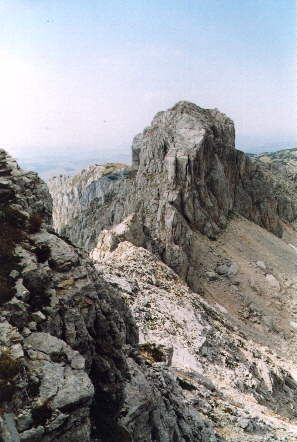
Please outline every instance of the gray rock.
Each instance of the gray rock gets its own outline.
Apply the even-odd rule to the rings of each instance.
[[[239,268],[237,264],[237,263],[232,262],[230,263],[224,264],[217,266],[216,271],[219,275],[222,275],[230,277],[237,275]]]
[[[30,428],[33,424],[33,420],[31,410],[24,410],[22,413],[17,416],[16,421],[17,428],[19,432],[22,432]]]
[[[1,418],[0,419],[0,431],[2,438],[4,442],[18,442],[20,441],[20,437],[16,427],[16,426],[13,413],[4,413],[3,417]]]
[[[265,279],[269,287],[277,292],[281,291],[280,290],[280,284],[278,280],[271,274],[267,274]]]
[[[20,434],[20,440],[25,442],[29,442],[39,440],[41,440],[42,436],[44,435],[45,431],[44,427],[40,426],[38,426],[25,431]]]
[[[76,405],[82,403],[89,402],[92,400],[94,393],[94,387],[89,377],[85,372],[74,371],[69,371],[64,379],[63,383],[60,387],[52,402],[52,406],[59,409],[63,409],[68,405]]]
[[[35,331],[37,329],[37,325],[35,321],[31,321],[28,323],[28,327],[30,331]]]
[[[37,312],[33,312],[32,315],[32,320],[36,322],[37,324],[44,321],[45,319],[46,321],[46,317],[42,312],[38,311]]]
[[[35,350],[38,350],[50,356],[54,354],[61,353],[65,346],[65,343],[61,340],[47,333],[41,332],[37,332],[31,334],[25,341],[26,345],[31,347]]]
[[[266,265],[264,261],[258,261],[256,262],[257,268],[258,266],[261,270],[265,271],[266,269]]]
[[[23,173],[4,151],[0,151],[0,165],[2,185],[5,193],[0,194],[0,211],[13,210],[14,218],[10,220],[15,242],[12,247],[15,259],[9,259],[7,273],[0,269],[1,276],[11,284],[12,296],[0,304],[0,365],[5,368],[0,373],[0,388],[1,405],[15,411],[7,420],[1,418],[0,436],[5,442],[18,440],[48,442],[57,440],[61,442],[91,441],[91,429],[98,440],[122,440],[124,434],[130,439],[140,442],[145,431],[150,438],[155,430],[170,436],[175,431],[190,438],[197,434],[199,440],[216,440],[215,433],[204,419],[196,417],[195,410],[188,408],[176,382],[161,371],[152,372],[138,354],[138,331],[128,308],[116,291],[113,284],[98,276],[93,266],[84,253],[55,234],[50,226],[51,202],[45,186],[34,173]],[[152,419],[143,427],[141,413],[135,414],[124,403],[125,398],[133,407],[133,385],[141,391],[142,386],[137,384],[137,379],[143,379],[151,392],[149,405]],[[128,229],[115,233],[130,239],[133,232],[144,235],[132,218]],[[116,169],[103,180],[115,181],[121,180]],[[136,285],[128,285],[122,288],[132,296]],[[168,346],[164,346],[168,364],[170,357]],[[127,361],[133,356],[132,365],[128,367]],[[134,372],[142,375],[133,379]],[[18,206],[29,215],[24,216]],[[124,416],[128,417],[128,422],[123,423]],[[133,428],[137,428],[137,433],[133,436]],[[167,417],[167,408],[172,409]],[[20,435],[15,425],[16,420]]]
[[[208,271],[210,272],[206,272],[206,275],[210,281],[214,281],[218,279],[218,277],[216,273],[212,271]]]

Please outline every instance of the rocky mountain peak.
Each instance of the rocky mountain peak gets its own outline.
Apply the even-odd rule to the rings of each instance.
[[[157,114],[148,128],[135,137],[132,148],[133,166],[114,164],[92,166],[73,177],[55,177],[49,184],[54,206],[54,229],[51,225],[51,199],[46,187],[36,174],[23,172],[3,150],[0,155],[0,435],[5,442],[74,442],[78,440],[89,442],[150,442],[287,441],[296,441],[297,391],[296,364],[296,253],[297,239],[294,224],[297,217],[297,204],[293,181],[282,174],[282,181],[276,180],[271,169],[234,148],[234,127],[232,121],[217,110],[203,109],[191,103],[181,101],[171,109]]]
[[[71,221],[63,225],[64,231],[72,241],[89,250],[96,245],[97,238],[102,229],[111,227],[121,222],[131,214],[136,213],[140,224],[138,231],[143,230],[143,245],[154,252],[195,287],[193,276],[196,272],[195,255],[197,231],[215,240],[225,228],[232,213],[237,213],[265,228],[278,236],[282,236],[282,221],[293,221],[297,215],[297,198],[284,184],[276,191],[278,184],[273,182],[269,172],[234,147],[235,134],[233,121],[218,110],[203,109],[194,104],[183,101],[178,103],[170,109],[157,114],[149,127],[135,137],[132,146],[133,167],[124,174],[117,182],[112,184],[102,201],[94,200],[88,186],[85,187],[88,203],[86,208],[81,197],[78,210]],[[58,193],[52,190],[58,220],[64,208]],[[93,184],[101,186],[101,180],[96,180]],[[56,228],[62,228],[61,222],[56,222]],[[138,245],[140,239],[135,239]]]
[[[203,144],[207,144],[208,139],[215,144],[217,148],[222,147],[225,149],[234,149],[234,141],[235,135],[233,122],[225,114],[221,113],[216,109],[204,109],[192,103],[181,101],[174,106],[169,110],[157,113],[153,119],[151,125],[135,138],[132,145],[132,155],[134,168],[139,164],[143,169],[150,170],[154,167],[153,163],[159,160],[161,163],[165,158],[173,158],[187,156],[194,156]]]

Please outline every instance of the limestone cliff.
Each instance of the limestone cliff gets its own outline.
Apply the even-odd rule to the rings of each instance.
[[[60,237],[50,226],[51,212],[51,202],[46,186],[35,173],[24,173],[4,151],[0,151],[0,403],[0,439],[5,442],[32,441],[44,442],[109,441],[161,441],[182,440],[219,441],[209,423],[187,403],[182,390],[175,378],[165,366],[149,367],[138,351],[138,332],[129,310],[111,283],[98,275],[89,259],[66,240]],[[147,416],[142,415],[142,406],[146,408]]]
[[[134,238],[135,244],[142,245],[155,253],[197,290],[197,260],[199,260],[199,232],[215,239],[228,224],[228,219],[232,214],[237,213],[265,228],[278,236],[282,236],[282,220],[291,222],[297,217],[297,197],[283,185],[277,192],[270,175],[263,167],[252,161],[243,153],[235,149],[234,144],[235,133],[233,122],[225,115],[216,110],[203,109],[191,103],[181,101],[168,111],[157,113],[150,126],[135,138],[132,148],[133,163],[132,170],[120,182],[116,193],[103,204],[96,202],[79,214],[64,227],[64,231],[73,242],[89,250],[96,245],[97,238],[102,229],[110,227],[119,223],[128,216],[135,216],[129,226],[136,223],[139,236]],[[57,196],[59,192],[52,192],[54,204],[58,212],[63,210]]]
[[[90,198],[83,210],[79,210],[63,229],[73,242],[88,250],[102,281],[112,286],[116,296],[129,306],[139,329],[140,353],[146,362],[149,375],[143,373],[133,360],[127,363],[134,378],[125,385],[124,413],[120,418],[121,425],[132,427],[134,440],[145,440],[149,433],[152,441],[181,441],[186,428],[189,441],[197,441],[197,433],[189,432],[193,426],[187,416],[187,427],[180,424],[178,430],[170,433],[154,423],[152,433],[150,422],[152,414],[150,380],[160,393],[172,399],[170,389],[178,383],[194,418],[198,413],[213,424],[213,432],[207,441],[214,437],[229,442],[296,441],[297,391],[296,365],[297,325],[296,292],[297,288],[296,267],[297,237],[296,233],[297,201],[294,181],[281,170],[275,170],[235,149],[233,121],[217,110],[206,110],[182,101],[167,111],[158,113],[148,128],[135,137],[132,148],[132,167],[118,180],[112,196],[100,201]],[[155,422],[163,421],[159,410],[171,421],[171,405],[164,408],[165,401],[158,409]],[[51,193],[58,213],[61,209],[55,191]],[[134,416],[141,414],[143,421],[134,420]],[[86,185],[83,192],[91,193]]]
[[[51,178],[48,182],[49,191],[56,201],[53,207],[53,224],[58,232],[62,233],[65,226],[73,224],[76,217],[83,219],[85,211],[90,211],[94,207],[107,204],[114,196],[117,193],[122,180],[129,175],[129,167],[119,163],[110,163],[103,165],[90,166],[74,176],[67,176],[61,175]],[[85,226],[86,230],[89,227]]]

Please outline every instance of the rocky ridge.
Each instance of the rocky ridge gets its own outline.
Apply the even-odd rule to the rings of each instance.
[[[251,161],[245,154],[235,149],[235,132],[233,122],[225,115],[216,110],[203,109],[191,103],[181,102],[167,111],[158,113],[154,118],[151,125],[135,138],[132,146],[133,170],[120,180],[117,193],[103,204],[89,204],[88,208],[80,212],[71,222],[64,226],[59,222],[54,226],[60,229],[76,244],[89,250],[95,246],[99,234],[104,228],[108,228],[120,223],[129,216],[133,218],[129,225],[137,224],[133,229],[139,233],[138,237],[134,236],[134,244],[143,246],[157,255],[187,281],[193,289],[197,290],[197,250],[199,250],[199,232],[214,239],[226,228],[230,216],[236,212],[279,236],[282,236],[282,222],[293,222],[297,215],[297,197],[282,184],[276,193],[270,174],[256,162]],[[56,193],[52,192],[53,201],[57,211],[61,210]]]
[[[215,441],[219,440],[211,426],[186,400],[173,372],[166,365],[150,366],[138,351],[138,332],[130,312],[113,285],[97,274],[92,264],[85,254],[57,234],[51,227],[51,202],[46,185],[33,173],[24,173],[4,151],[0,151],[0,258],[1,262],[0,279],[0,437],[3,442],[64,441],[154,441],[188,440]]]
[[[297,437],[296,416],[296,293],[297,289],[296,268],[297,235],[294,224],[297,214],[297,201],[292,182],[280,172],[276,180],[268,166],[234,149],[234,127],[232,121],[218,110],[206,110],[188,102],[180,102],[171,109],[156,115],[151,125],[134,139],[132,149],[133,168],[119,180],[116,193],[103,204],[92,204],[77,213],[72,222],[63,226],[63,230],[74,242],[90,251],[98,273],[130,307],[140,331],[140,352],[153,371],[164,364],[180,386],[187,401],[195,411],[212,422],[217,436],[227,441],[295,441]],[[125,404],[131,409],[128,394]],[[159,434],[155,440],[163,440]]]
[[[249,155],[253,162],[259,166],[268,175],[273,187],[275,194],[281,195],[287,194],[292,200],[296,194],[297,178],[297,149],[287,149],[285,150],[268,153]]]

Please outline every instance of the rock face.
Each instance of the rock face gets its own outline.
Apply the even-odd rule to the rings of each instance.
[[[85,210],[90,210],[94,206],[107,204],[110,199],[117,193],[122,180],[129,175],[130,168],[124,164],[116,163],[117,164],[110,163],[108,164],[91,166],[83,170],[78,174],[73,177],[61,175],[52,178],[48,181],[48,185],[50,193],[55,196],[55,204],[53,208],[53,224],[57,232],[62,233],[63,227],[73,223],[74,219],[78,216],[83,220]]]
[[[170,441],[212,439],[216,438],[230,442],[281,441],[294,442],[297,438],[296,319],[296,251],[297,237],[293,224],[297,215],[297,202],[294,182],[279,170],[277,177],[273,170],[256,159],[252,159],[234,148],[234,125],[228,117],[216,110],[206,110],[188,102],[180,102],[171,109],[157,114],[148,128],[135,137],[132,148],[132,168],[121,179],[114,195],[103,203],[91,202],[62,228],[73,242],[88,250],[102,281],[113,288],[114,295],[130,307],[139,329],[140,354],[147,364],[145,372],[133,357],[127,360],[132,382],[126,382],[122,412],[117,421],[121,428],[129,428],[131,440],[151,440]],[[177,403],[181,406],[182,419],[178,419]],[[152,407],[152,397],[157,398],[158,408]],[[204,423],[211,420],[214,430]],[[58,201],[53,191],[54,206]]]
[[[51,201],[46,187],[35,174],[23,172],[4,151],[0,151],[0,264],[0,438],[5,442],[92,441],[162,441],[181,440],[215,441],[219,440],[209,424],[186,400],[180,386],[165,364],[152,368],[138,352],[138,331],[128,308],[112,285],[97,274],[92,264],[84,254],[54,232],[50,225],[51,211]],[[144,406],[147,414],[142,413]]]
[[[263,167],[252,161],[243,153],[234,148],[235,133],[233,123],[228,117],[217,110],[203,109],[191,103],[181,101],[171,109],[157,114],[148,128],[134,139],[132,150],[133,161],[132,170],[120,183],[117,193],[105,204],[92,204],[63,229],[73,242],[89,250],[96,245],[97,238],[102,229],[111,227],[120,223],[129,216],[135,217],[130,226],[141,235],[134,238],[134,244],[143,246],[157,255],[180,275],[196,290],[197,259],[199,254],[199,232],[214,240],[226,226],[229,218],[233,213],[238,213],[279,236],[282,236],[282,221],[292,222],[297,217],[297,198],[282,185],[281,191],[276,192],[270,176]],[[55,191],[52,195],[57,212],[61,210]]]
[[[120,317],[116,305],[116,301],[99,289],[92,267],[75,249],[45,227],[50,218],[50,200],[46,187],[35,174],[24,174],[5,153],[1,150],[1,178],[3,191],[1,195],[1,232],[6,231],[1,240],[1,260],[6,260],[6,274],[2,275],[0,337],[1,347],[0,363],[1,395],[1,405],[8,414],[13,414],[18,440],[38,440],[42,441],[57,440],[90,440],[91,431],[90,414],[94,394],[99,407],[105,408],[108,416],[112,419],[121,403],[124,378],[129,374],[123,349],[128,338],[129,320],[125,323],[125,312]],[[131,321],[131,344],[137,343],[137,336]],[[2,431],[6,435],[7,427],[4,419]],[[108,333],[111,328],[114,334]]]

